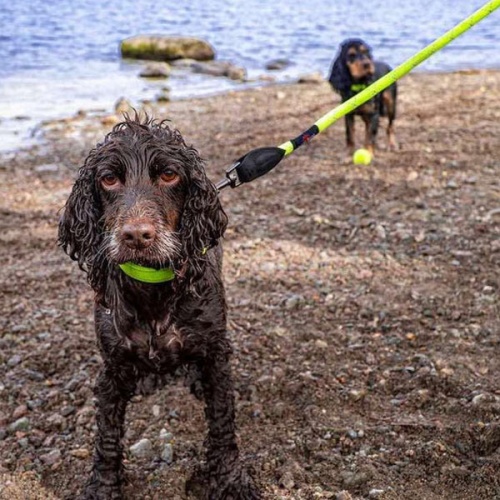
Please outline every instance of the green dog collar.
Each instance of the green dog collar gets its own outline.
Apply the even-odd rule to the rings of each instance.
[[[139,265],[131,262],[127,262],[119,265],[122,271],[128,276],[138,281],[155,284],[167,282],[173,280],[175,277],[175,272],[170,268],[157,269],[145,267]]]
[[[360,83],[356,84],[352,84],[350,88],[352,92],[357,93],[358,93],[367,88],[368,86],[368,85],[363,83]]]

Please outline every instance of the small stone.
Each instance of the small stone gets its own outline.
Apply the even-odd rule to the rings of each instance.
[[[345,486],[349,488],[358,488],[365,484],[369,481],[370,477],[366,472],[360,471],[354,472],[344,472],[341,476],[343,480]]]
[[[371,498],[375,499],[380,497],[384,494],[385,490],[379,489],[377,489],[373,488],[375,489],[371,489],[368,494],[368,497]]]
[[[246,80],[246,71],[245,69],[241,67],[232,66],[228,68],[227,75],[231,80],[242,81]]]
[[[29,444],[29,441],[27,437],[23,437],[23,438],[18,439],[18,443],[20,447],[25,448],[27,448]]]
[[[44,381],[45,379],[45,375],[42,373],[35,370],[26,369],[25,372],[28,377],[32,380],[39,381]]]
[[[85,459],[89,457],[90,455],[90,453],[88,449],[84,448],[78,448],[80,449],[76,449],[72,450],[69,452],[71,456],[81,459]]]
[[[345,490],[338,492],[335,498],[335,500],[353,500],[353,498],[351,494],[346,490]]]
[[[366,392],[367,391],[363,390],[351,389],[348,394],[351,400],[356,401],[358,401],[362,399],[366,396]]]
[[[29,328],[27,325],[23,324],[17,324],[19,325],[14,325],[11,330],[12,330],[13,333],[20,333],[25,332],[29,330]]]
[[[293,295],[292,295],[286,299],[284,305],[286,309],[293,309],[297,308],[299,304],[303,301],[303,297],[300,295],[295,294]]]
[[[76,388],[80,385],[81,381],[77,378],[73,378],[65,385],[64,389],[68,391],[75,391]]]
[[[152,412],[154,417],[158,418],[160,416],[161,410],[160,406],[158,405],[153,405],[152,408]]]
[[[139,76],[145,78],[166,78],[170,75],[171,71],[170,66],[166,63],[150,63],[144,67]]]
[[[319,348],[320,349],[324,349],[328,347],[328,343],[326,341],[319,339],[315,341],[315,347]]]
[[[172,463],[173,459],[173,449],[172,444],[168,443],[166,443],[162,451],[161,455],[161,459],[168,464]]]
[[[87,424],[91,421],[93,420],[95,412],[94,408],[90,406],[85,406],[77,411],[77,425],[82,426],[86,425]]]
[[[289,490],[293,489],[295,485],[295,482],[292,474],[290,471],[286,471],[281,478],[280,482],[282,486]]]
[[[50,416],[46,419],[46,421],[50,428],[55,429],[62,429],[65,425],[65,421],[63,416],[57,413]]]
[[[166,429],[162,428],[159,435],[160,440],[164,441],[168,443],[173,441],[173,434],[167,431]]]
[[[30,424],[30,420],[26,417],[22,417],[17,420],[11,424],[9,426],[9,431],[12,432],[25,431],[29,430]]]
[[[130,101],[122,97],[118,99],[118,100],[115,104],[114,109],[115,107],[115,113],[118,114],[124,114],[133,112],[134,108]]]
[[[291,65],[291,61],[287,59],[283,59],[279,58],[281,59],[276,59],[268,62],[265,66],[266,69],[272,71],[282,70]]]
[[[134,444],[129,448],[131,455],[137,458],[151,458],[153,455],[153,446],[150,440],[146,438],[140,440]]]
[[[156,100],[159,102],[167,102],[171,101],[170,91],[166,90],[162,90],[160,94],[156,97]]]
[[[56,164],[43,164],[35,167],[35,171],[38,173],[44,174],[57,173],[60,167]]]
[[[16,420],[24,416],[28,413],[28,407],[24,404],[17,406],[14,411],[12,417]]]
[[[8,359],[7,364],[10,367],[14,367],[21,363],[22,359],[20,355],[17,354]]]
[[[347,432],[347,435],[352,439],[357,439],[358,437],[358,433],[355,431],[351,429],[350,428]]]
[[[312,72],[314,73],[300,75],[296,81],[300,84],[320,84],[325,82],[323,75],[319,72]]]
[[[63,417],[66,417],[70,415],[76,411],[76,409],[75,407],[71,405],[67,405],[67,406],[62,407],[60,412]]]
[[[475,406],[483,406],[495,402],[497,398],[494,395],[485,393],[481,393],[473,397],[472,401],[472,405]]]
[[[378,224],[375,226],[375,230],[377,237],[381,240],[385,240],[387,236],[385,228],[382,225]]]
[[[61,451],[58,449],[54,449],[49,452],[40,456],[40,460],[46,465],[50,466],[60,461],[61,457]]]
[[[415,181],[419,176],[418,172],[413,170],[412,171],[411,170],[407,176],[407,181],[410,182]]]

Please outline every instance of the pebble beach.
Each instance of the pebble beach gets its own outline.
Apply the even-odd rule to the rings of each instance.
[[[343,122],[338,122],[285,160],[267,176],[219,195],[230,220],[225,239],[224,273],[229,307],[229,332],[234,344],[233,363],[241,450],[266,499],[409,500],[500,499],[500,394],[497,381],[500,366],[498,317],[500,245],[500,70],[410,74],[400,82],[396,133],[400,150],[387,151],[383,120],[376,155],[371,165],[353,165],[345,147]],[[92,323],[92,295],[83,275],[56,245],[57,221],[78,169],[90,149],[123,117],[119,112],[84,112],[43,123],[40,144],[0,155],[0,290],[0,499],[74,499],[81,489],[92,462],[93,414],[92,387],[100,364]],[[220,181],[227,166],[253,148],[278,145],[299,134],[340,101],[324,80],[307,83],[273,84],[206,97],[148,103],[140,111],[171,122],[205,158],[210,179]],[[131,405],[125,442],[128,482],[125,498],[151,500],[163,498],[185,499],[184,482],[203,457],[204,420],[202,406],[180,382],[149,397],[136,397]],[[356,134],[360,146],[364,128],[358,120]]]

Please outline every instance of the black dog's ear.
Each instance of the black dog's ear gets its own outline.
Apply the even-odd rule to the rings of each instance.
[[[190,287],[203,272],[203,264],[206,258],[205,254],[208,248],[214,246],[223,235],[227,226],[228,220],[220,202],[216,188],[206,175],[202,162],[195,151],[191,149],[190,156],[191,170],[188,191],[182,214],[180,229],[183,255],[187,265],[185,276]]]
[[[333,62],[328,80],[334,90],[340,93],[347,91],[350,87],[351,83],[351,76],[347,67],[346,62],[346,57],[347,47],[343,43],[339,49],[337,53],[336,57]]]
[[[99,227],[102,210],[102,206],[95,180],[95,167],[93,163],[93,154],[91,153],[78,173],[78,177],[73,186],[72,190],[64,208],[63,214],[59,222],[58,243],[69,256],[78,263],[80,268],[89,275],[89,280],[93,285],[92,272],[95,258],[101,243],[103,235]]]

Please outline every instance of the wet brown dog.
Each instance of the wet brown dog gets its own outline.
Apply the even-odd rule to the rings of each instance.
[[[180,133],[162,123],[134,118],[117,125],[101,144],[92,150],[82,166],[66,205],[59,229],[59,244],[84,270],[95,293],[95,328],[103,364],[95,386],[97,434],[92,472],[83,494],[84,500],[122,499],[123,466],[122,461],[125,411],[128,402],[136,391],[147,393],[181,371],[187,375],[193,394],[205,401],[208,426],[206,467],[187,484],[203,498],[209,500],[257,500],[260,496],[253,482],[240,463],[236,440],[234,399],[229,360],[231,348],[226,332],[226,302],[221,274],[222,252],[220,241],[227,224],[227,218],[220,204],[215,188],[206,176],[203,163],[195,149],[186,145]]]
[[[389,72],[391,68],[384,62],[374,61],[370,47],[362,39],[348,39],[341,44],[337,55],[333,63],[329,77],[329,81],[335,91],[340,93],[343,103]],[[373,154],[375,148],[380,116],[387,116],[388,120],[387,134],[389,149],[396,149],[397,144],[394,132],[394,122],[396,115],[397,84],[395,83],[345,117],[346,135],[346,142],[351,154],[355,149],[354,136],[354,115],[360,115],[365,125],[365,136],[364,147]]]

